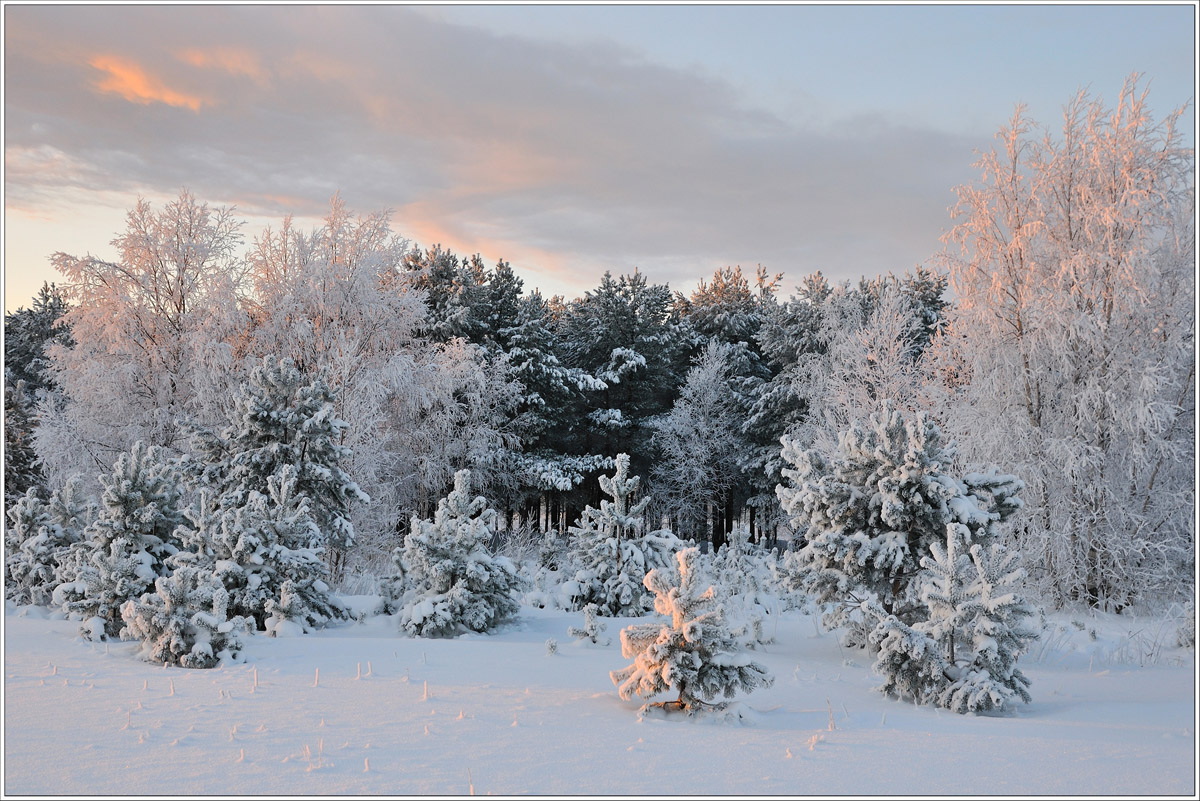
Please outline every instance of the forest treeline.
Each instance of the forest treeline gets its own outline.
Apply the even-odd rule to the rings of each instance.
[[[307,496],[336,579],[384,572],[415,518],[429,518],[463,469],[497,513],[501,533],[567,532],[602,497],[598,477],[612,472],[623,453],[649,502],[641,514],[684,540],[707,541],[718,550],[737,525],[748,525],[753,540],[771,547],[781,537],[796,546],[814,535],[804,514],[785,511],[778,493],[792,452],[836,453],[851,426],[885,410],[927,414],[954,448],[943,453],[960,475],[994,466],[1024,482],[1023,505],[999,533],[1023,564],[1036,595],[1054,605],[1081,603],[1113,609],[1190,597],[1194,558],[1194,154],[1178,133],[1179,111],[1155,121],[1132,80],[1113,107],[1082,93],[1067,106],[1058,130],[1043,129],[1017,112],[978,161],[978,180],[959,188],[941,255],[907,272],[837,284],[814,271],[785,299],[781,274],[726,266],[686,293],[639,273],[611,275],[576,300],[529,291],[508,263],[414,244],[394,231],[387,211],[356,215],[336,196],[320,227],[301,231],[288,217],[247,243],[234,209],[207,205],[186,191],[159,209],[139,199],[114,241],[116,261],[55,252],[51,261],[65,279],[5,318],[5,505],[11,511],[30,490],[44,499],[70,485],[81,497],[101,490],[100,478],[146,457],[140,442],[193,478],[192,492],[236,479],[238,463],[272,425],[318,431],[321,453],[294,456],[319,465]],[[283,396],[294,419],[257,415]],[[303,478],[292,476],[272,490],[305,493]]]

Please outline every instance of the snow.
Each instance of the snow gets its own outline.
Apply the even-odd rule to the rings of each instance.
[[[656,712],[639,719],[640,700],[620,701],[607,673],[624,665],[618,644],[566,643],[549,655],[545,644],[579,622],[579,614],[522,606],[519,619],[494,633],[439,640],[402,637],[393,616],[376,616],[287,639],[247,636],[243,661],[208,670],[165,668],[138,660],[136,642],[90,643],[78,638],[78,622],[55,619],[42,608],[7,606],[5,616],[4,793],[9,794],[337,794],[737,794],[1184,794],[1196,794],[1196,680],[1194,651],[1174,646],[1174,630],[1159,620],[1051,615],[1048,631],[1019,664],[1032,680],[1033,703],[1003,717],[959,715],[888,699],[870,689],[879,683],[861,652],[840,648],[833,634],[818,634],[814,619],[793,611],[766,624],[776,640],[753,655],[776,675],[776,685],[740,696],[724,714],[694,721]],[[352,611],[378,609],[377,597],[344,598]],[[647,619],[607,619],[610,632]]]

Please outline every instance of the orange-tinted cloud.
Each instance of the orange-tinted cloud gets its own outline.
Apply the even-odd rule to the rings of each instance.
[[[97,55],[88,62],[93,67],[105,74],[94,83],[95,88],[102,92],[119,94],[128,101],[145,105],[156,102],[160,102],[175,107],[184,107],[196,111],[206,102],[199,97],[183,93],[167,87],[162,81],[149,74],[138,63],[113,55]]]
[[[190,48],[177,54],[180,60],[194,67],[220,70],[234,76],[246,76],[260,86],[267,86],[269,76],[260,59],[256,54],[248,50],[237,48],[218,47],[209,49]]]

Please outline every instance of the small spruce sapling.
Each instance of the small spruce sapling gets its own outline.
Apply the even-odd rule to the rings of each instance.
[[[729,699],[739,690],[746,692],[773,684],[774,678],[764,666],[751,660],[729,632],[709,578],[702,569],[702,558],[697,548],[688,548],[676,554],[678,573],[659,568],[649,572],[644,579],[645,586],[655,594],[655,611],[670,616],[670,622],[636,624],[621,630],[622,656],[634,659],[634,663],[609,675],[622,698],[649,697],[674,688],[679,695],[674,702],[663,702],[655,706],[672,705],[692,715],[719,694]]]

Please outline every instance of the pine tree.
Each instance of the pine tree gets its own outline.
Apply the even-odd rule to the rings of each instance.
[[[354,543],[354,528],[349,518],[350,503],[370,501],[342,467],[350,452],[339,443],[346,424],[334,415],[334,397],[322,379],[308,381],[288,359],[265,358],[252,372],[235,402],[235,419],[220,436],[201,430],[195,441],[202,458],[201,479],[228,509],[247,503],[252,491],[269,498],[269,479],[289,467],[294,473],[295,491],[309,499],[309,511],[320,532],[329,564],[336,574],[346,550]]]
[[[100,477],[103,489],[98,517],[86,528],[82,541],[72,545],[60,571],[60,577],[66,580],[54,591],[54,602],[69,612],[88,621],[84,628],[87,636],[115,637],[120,631],[120,607],[125,601],[139,597],[152,585],[155,579],[170,572],[166,561],[181,548],[176,530],[185,522],[181,507],[179,476],[175,466],[164,461],[162,449],[137,442],[130,452],[119,457],[110,475]]]
[[[7,509],[29,490],[43,486],[45,480],[34,448],[33,433],[36,421],[32,400],[23,381],[5,384],[4,392],[4,502]]]
[[[1017,658],[1039,634],[1027,621],[1035,613],[1019,594],[1024,571],[1016,568],[1016,557],[998,544],[970,546],[970,556],[957,553],[957,546],[964,538],[962,529],[952,525],[948,527],[946,548],[935,543],[931,556],[922,559],[926,580],[921,596],[927,606],[927,617],[909,625],[865,601],[866,617],[878,621],[869,639],[878,650],[874,670],[885,679],[879,691],[939,706],[959,713],[1007,710],[1015,696],[1028,704],[1030,680],[1016,667]]]
[[[5,593],[7,598],[19,604],[50,605],[55,587],[59,585],[61,565],[68,557],[72,545],[80,540],[82,535],[79,519],[70,515],[65,516],[55,512],[68,511],[64,505],[61,492],[56,494],[49,503],[42,502],[33,488],[8,509],[9,523],[5,530]],[[74,489],[73,485],[67,489],[68,495]]]
[[[815,449],[801,450],[793,440],[784,441],[783,458],[796,466],[782,473],[795,484],[778,486],[777,492],[785,510],[805,539],[805,545],[789,559],[789,564],[802,575],[818,604],[849,602],[853,608],[869,594],[878,600],[886,612],[905,618],[916,599],[909,593],[911,578],[917,574],[920,558],[930,552],[930,544],[942,539],[948,519],[947,503],[959,494],[958,485],[943,472],[952,455],[943,447],[938,430],[925,414],[907,420],[898,412],[888,408],[865,423],[855,422],[839,436],[839,451],[828,460]]]
[[[578,452],[598,453],[611,458],[622,452],[632,454],[637,472],[648,475],[652,455],[641,446],[650,436],[650,421],[670,408],[688,365],[690,338],[687,325],[681,320],[667,286],[649,284],[644,274],[637,272],[615,279],[606,272],[600,285],[566,307],[555,329],[563,342],[565,363],[605,382],[606,389],[587,395],[581,416],[587,419],[585,447]]]
[[[966,602],[959,607],[965,612],[962,628],[964,650],[968,649],[969,660],[963,665],[955,664],[957,675],[950,674],[954,680],[939,699],[940,705],[957,712],[1000,710],[1007,708],[1014,696],[1027,703],[1032,699],[1026,689],[1031,683],[1016,666],[1017,658],[1039,634],[1029,623],[1035,612],[1019,594],[1026,572],[1016,567],[1017,556],[1005,550],[999,543],[985,547],[977,543],[970,547],[970,558],[975,576],[966,590]]]
[[[204,499],[189,514],[191,525],[181,531],[185,544],[203,557],[228,595],[229,614],[248,618],[261,630],[275,631],[269,623],[287,619],[306,631],[347,616],[343,605],[329,593],[327,568],[322,558],[321,532],[309,513],[309,499],[297,492],[298,474],[288,465],[267,479],[267,496],[251,490],[247,502],[241,508],[219,503],[213,509]],[[281,602],[283,585],[291,581],[289,615],[273,615],[271,602]]]
[[[784,508],[805,538],[804,547],[788,556],[787,567],[814,596],[816,603],[831,605],[830,626],[848,621],[863,600],[874,598],[887,614],[895,614],[908,624],[920,619],[924,605],[914,590],[913,580],[934,544],[944,542],[948,525],[960,526],[964,543],[987,543],[995,537],[994,527],[1019,509],[1021,482],[1012,476],[995,473],[971,473],[959,480],[947,472],[953,456],[953,446],[943,443],[939,430],[924,412],[908,417],[886,405],[866,422],[854,422],[840,435],[838,452],[827,459],[817,449],[801,450],[793,440],[784,442],[783,457],[797,467],[783,471],[795,483],[776,489]]]
[[[53,384],[52,378],[46,371],[50,364],[47,351],[52,345],[59,344],[69,347],[71,343],[69,328],[62,318],[70,308],[61,292],[54,283],[44,283],[28,309],[20,307],[13,312],[5,312],[4,361],[6,382],[10,384],[23,380],[29,393],[34,396],[41,390],[50,388]]]
[[[4,501],[6,509],[31,488],[45,489],[45,477],[35,450],[35,429],[38,423],[37,405],[39,397],[56,387],[49,369],[48,350],[56,346],[69,348],[72,344],[68,326],[61,319],[68,309],[65,299],[54,284],[43,284],[28,309],[22,308],[4,315]]]
[[[136,639],[142,642],[141,654],[146,660],[190,668],[213,668],[223,660],[236,658],[243,646],[242,636],[252,630],[253,620],[228,614],[228,594],[208,568],[179,564],[170,576],[156,579],[153,592],[144,594],[138,599],[125,601],[120,610],[123,622],[122,639]]]
[[[626,454],[618,454],[614,475],[599,477],[600,488],[613,499],[602,501],[598,510],[588,505],[569,533],[574,537],[571,560],[575,568],[572,588],[579,608],[594,602],[602,615],[610,616],[641,616],[652,608],[653,600],[641,581],[651,569],[669,567],[671,555],[683,545],[670,530],[664,529],[645,533],[642,514],[651,500],[649,494],[633,502],[640,484],[640,477],[628,475],[630,457]]]
[[[731,699],[738,690],[749,692],[760,686],[770,687],[775,679],[766,669],[739,651],[738,644],[725,625],[722,608],[716,603],[714,589],[700,565],[701,559],[698,549],[688,548],[676,554],[678,573],[660,568],[650,571],[644,578],[644,585],[655,594],[655,610],[671,617],[670,623],[647,623],[630,626],[621,631],[622,656],[635,659],[634,664],[609,674],[622,698],[629,699],[635,694],[647,698],[673,688],[678,692],[677,707],[692,714],[719,694]]]
[[[454,490],[439,502],[433,520],[413,518],[401,555],[404,592],[400,607],[400,626],[411,635],[426,637],[451,637],[468,631],[485,632],[515,617],[520,607],[512,593],[520,586],[516,569],[506,557],[490,555],[486,547],[494,532],[496,513],[481,496],[471,498],[471,471],[463,470],[455,474]]]

